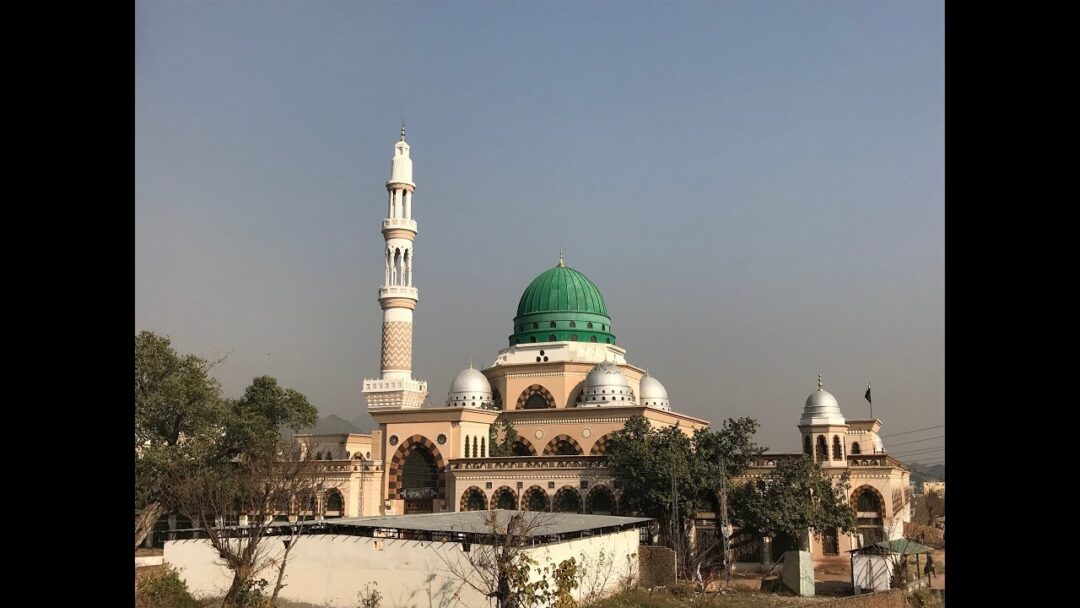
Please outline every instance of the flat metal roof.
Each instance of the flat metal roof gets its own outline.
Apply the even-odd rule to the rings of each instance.
[[[569,513],[501,510],[478,511],[320,519],[291,522],[278,521],[270,523],[265,533],[272,535],[286,533],[289,526],[299,525],[311,530],[305,534],[337,534],[381,538],[437,541],[491,543],[493,531],[489,522],[490,516],[495,514],[498,535],[504,534],[511,517],[518,516],[525,518],[528,536],[533,544],[542,544],[645,527],[655,520],[648,518],[577,514]],[[258,527],[233,525],[220,528],[228,536],[245,536]],[[199,529],[186,529],[158,532],[180,539],[199,537]]]
[[[437,532],[460,532],[480,534],[491,532],[487,519],[494,513],[499,526],[505,528],[512,515],[521,515],[528,522],[536,521],[535,528],[530,531],[530,536],[547,536],[618,527],[639,527],[653,520],[648,518],[626,517],[566,513],[499,510],[483,510],[479,511],[454,512],[410,515],[374,516],[321,520],[335,526],[351,526],[367,528],[385,528]]]

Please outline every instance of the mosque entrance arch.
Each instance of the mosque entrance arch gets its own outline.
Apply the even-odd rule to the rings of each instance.
[[[445,461],[435,444],[423,436],[415,435],[403,441],[391,460],[389,475],[389,497],[404,500],[404,513],[433,513],[433,499],[445,498],[445,481],[442,472],[445,467]]]
[[[862,535],[864,546],[873,544],[885,540],[884,521],[884,501],[879,491],[871,486],[865,485],[858,488],[853,492],[851,500],[856,513],[857,529],[858,533]]]

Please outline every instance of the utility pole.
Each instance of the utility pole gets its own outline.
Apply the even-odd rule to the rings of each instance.
[[[726,467],[723,458],[721,458],[720,465],[721,480],[720,503],[720,507],[721,527],[720,532],[722,539],[722,543],[724,559],[725,577],[725,585],[730,587],[731,571],[732,564],[728,533],[728,511],[726,477]]]

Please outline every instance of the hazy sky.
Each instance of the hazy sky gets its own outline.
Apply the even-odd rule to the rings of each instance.
[[[414,375],[429,382],[429,402],[443,402],[453,374],[473,361],[488,365],[506,344],[521,291],[565,249],[567,264],[595,281],[605,298],[619,345],[667,386],[674,409],[718,423],[728,416],[754,415],[763,424],[758,439],[775,450],[799,451],[798,417],[820,371],[849,419],[870,415],[863,394],[869,379],[885,435],[944,423],[944,10],[941,1],[569,2],[152,1],[136,2],[135,327],[170,335],[181,352],[230,356],[217,373],[228,394],[238,395],[255,375],[269,374],[306,394],[322,413],[353,419],[364,413],[361,380],[378,375],[385,183],[401,119],[406,119],[417,187],[413,209],[419,225],[414,276],[421,297],[415,316]],[[915,449],[944,445],[938,440],[910,446]],[[920,455],[934,463],[942,452]]]

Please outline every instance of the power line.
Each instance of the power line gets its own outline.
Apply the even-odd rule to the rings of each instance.
[[[907,441],[903,442],[895,443],[890,443],[891,447],[913,443],[915,443],[932,440],[933,439],[937,439],[944,438],[946,435],[942,435],[923,439]]]
[[[898,436],[908,434],[939,428],[944,428],[945,424],[940,425],[904,432],[885,435],[880,436],[881,438],[885,438]]]
[[[941,451],[945,449],[943,445],[942,447],[930,448],[922,449],[909,452],[892,453],[891,455],[896,456],[910,456],[925,453]]]

